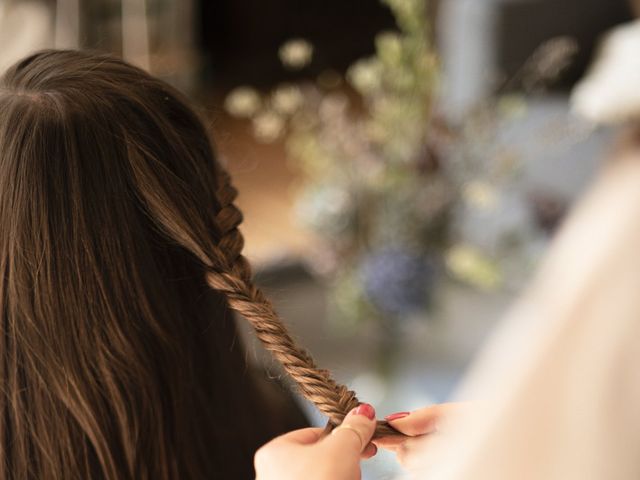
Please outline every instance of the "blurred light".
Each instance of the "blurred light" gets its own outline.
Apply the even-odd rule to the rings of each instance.
[[[464,187],[463,192],[465,201],[470,205],[480,210],[489,211],[494,209],[498,202],[498,194],[494,188],[489,184],[482,181],[476,180],[468,182]]]
[[[347,73],[347,77],[350,83],[360,92],[370,92],[378,88],[381,83],[381,65],[376,59],[365,59],[364,60],[360,60],[350,67]]]
[[[300,69],[308,65],[311,61],[313,53],[313,46],[305,39],[298,38],[296,39],[292,39],[283,44],[279,50],[279,57],[284,66],[293,69]]]
[[[386,63],[392,64],[402,61],[403,47],[400,35],[394,32],[383,32],[376,36],[375,41],[379,57]]]
[[[253,119],[253,132],[257,139],[263,142],[268,143],[275,141],[282,135],[285,127],[285,122],[282,116],[272,111],[267,111],[257,115]]]
[[[287,115],[294,113],[303,103],[304,98],[299,88],[293,85],[282,85],[274,91],[271,98],[271,102],[275,110],[282,114]]]
[[[491,261],[474,248],[466,245],[458,245],[450,249],[446,255],[446,264],[448,269],[458,278],[484,290],[493,290],[497,288],[501,285],[502,281],[499,271]]]
[[[254,115],[261,107],[261,101],[260,96],[256,90],[249,87],[243,86],[233,89],[226,97],[224,103],[225,110],[233,116],[241,118],[248,118]]]

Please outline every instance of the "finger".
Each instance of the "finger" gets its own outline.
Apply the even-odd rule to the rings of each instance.
[[[401,444],[397,447],[386,448],[384,449],[391,453],[397,455],[400,450],[401,450],[402,446],[402,444]]]
[[[385,417],[388,423],[394,428],[404,434],[410,436],[424,435],[436,431],[438,422],[445,416],[451,415],[468,404],[464,403],[446,403],[427,407],[410,412],[403,412]]]
[[[280,456],[280,452],[289,450],[289,445],[308,445],[317,442],[322,436],[324,429],[320,428],[304,428],[287,433],[277,437],[261,447],[256,452],[254,456],[254,463],[257,469],[259,465],[261,469],[266,465],[278,463]]]
[[[323,440],[327,446],[341,452],[352,452],[358,454],[362,453],[372,438],[376,425],[374,408],[368,404],[361,404],[350,412],[345,418],[342,424],[333,430],[332,434],[327,437]]]
[[[295,443],[295,444],[306,445],[315,443],[321,439],[324,431],[324,428],[305,428],[296,430],[280,436],[275,439],[274,442]]]
[[[392,450],[400,446],[408,437],[398,435],[391,437],[383,437],[374,439],[373,441],[377,446],[379,448],[383,448],[388,450]]]
[[[412,469],[412,464],[420,461],[423,456],[428,444],[432,441],[432,437],[420,436],[422,437],[409,438],[393,451],[395,452],[397,461],[404,467],[408,469]]]
[[[360,457],[362,459],[367,459],[371,458],[377,454],[378,449],[376,445],[372,442],[371,441],[365,448]]]

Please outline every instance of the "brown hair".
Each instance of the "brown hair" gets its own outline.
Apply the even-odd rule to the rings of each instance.
[[[242,455],[274,432],[265,426],[266,410],[255,404],[256,395],[249,379],[241,380],[244,362],[237,347],[231,348],[235,331],[227,307],[240,313],[300,387],[300,391],[336,424],[358,403],[354,394],[315,366],[310,356],[294,343],[266,297],[252,282],[249,265],[242,255],[241,214],[233,203],[236,194],[228,176],[216,160],[204,126],[179,93],[164,83],[112,56],[84,52],[47,50],[29,56],[8,70],[0,83],[0,335],[0,479],[147,478],[162,479],[209,478],[219,473],[231,478],[249,478],[249,471],[227,467],[247,463]]]

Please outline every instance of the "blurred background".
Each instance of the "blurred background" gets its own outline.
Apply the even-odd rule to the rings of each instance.
[[[269,292],[292,331],[324,367],[330,369],[383,415],[447,399],[480,345],[529,278],[566,213],[606,157],[613,133],[587,124],[571,114],[568,94],[586,70],[604,31],[631,20],[638,5],[631,0],[225,0],[0,0],[0,71],[28,52],[42,48],[89,48],[116,53],[187,92],[212,131],[219,157],[230,171],[240,192],[239,205],[245,215],[246,256],[253,262],[260,284]],[[383,454],[365,465],[367,478],[385,478],[395,469]],[[278,375],[278,371],[241,321],[253,360]],[[323,423],[312,408],[302,403],[314,422]]]

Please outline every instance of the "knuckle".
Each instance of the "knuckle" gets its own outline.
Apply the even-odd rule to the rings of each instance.
[[[363,443],[364,439],[362,435],[354,429],[341,429],[336,432],[336,440],[330,444],[342,450],[346,449],[356,451],[361,451],[364,446]]]
[[[367,441],[372,435],[375,428],[375,423],[366,418],[362,417],[355,417],[344,423],[351,428],[356,429],[360,434],[364,436]]]

